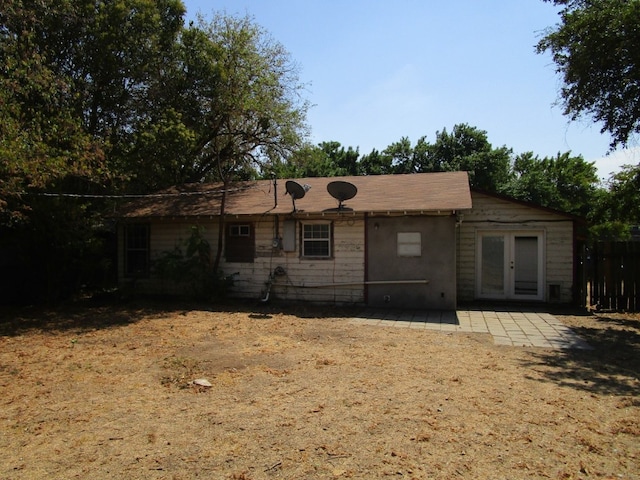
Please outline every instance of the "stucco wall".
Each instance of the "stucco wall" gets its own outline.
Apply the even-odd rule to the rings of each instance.
[[[368,305],[401,308],[455,309],[456,305],[455,236],[455,219],[451,216],[414,216],[386,217],[369,217],[367,226],[368,250],[368,281],[389,281],[428,280],[428,284],[401,283],[397,284],[368,285]],[[398,232],[416,232],[420,234],[421,250],[419,256],[403,256],[398,253]]]

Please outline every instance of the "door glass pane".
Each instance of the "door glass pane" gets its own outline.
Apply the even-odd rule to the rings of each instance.
[[[514,242],[515,253],[514,256],[514,293],[517,295],[531,295],[536,296],[538,292],[538,237],[534,236],[527,237],[523,236],[516,236]]]
[[[482,273],[481,284],[481,294],[504,294],[504,236],[482,236],[482,247],[481,269]]]

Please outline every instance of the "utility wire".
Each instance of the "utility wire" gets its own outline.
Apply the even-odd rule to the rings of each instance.
[[[202,191],[192,192],[163,193],[149,194],[121,194],[117,195],[111,194],[87,194],[65,193],[30,192],[25,192],[26,195],[50,197],[73,198],[107,199],[125,199],[148,198],[165,198],[185,196],[191,196],[215,194],[230,193],[245,190],[245,188],[235,188],[231,189],[222,189]],[[257,185],[249,187],[250,188],[257,188]]]

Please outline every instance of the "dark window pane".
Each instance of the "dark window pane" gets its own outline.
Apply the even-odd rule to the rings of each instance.
[[[238,263],[253,263],[255,255],[255,238],[253,234],[253,230],[251,224],[232,224],[228,226],[227,233],[225,240],[225,258],[227,262]]]
[[[329,256],[329,245],[328,241],[322,240],[305,240],[304,245],[304,256]]]
[[[135,224],[125,226],[125,276],[146,277],[149,275],[149,258],[150,242],[149,225]]]
[[[304,227],[304,239],[329,239],[329,224],[305,224]]]

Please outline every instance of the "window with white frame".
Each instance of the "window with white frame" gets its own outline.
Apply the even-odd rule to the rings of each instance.
[[[397,232],[397,255],[400,257],[419,257],[422,255],[421,242],[421,232]]]
[[[251,226],[248,224],[234,224],[229,226],[229,236],[234,237],[247,237],[251,236]]]
[[[301,243],[302,247],[302,257],[329,258],[331,257],[332,248],[331,241],[331,222],[324,222],[322,223],[302,223],[302,239]]]

